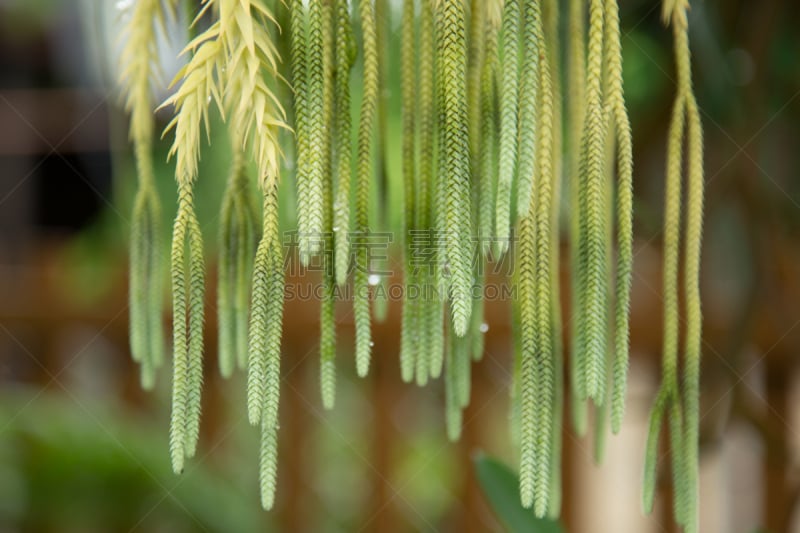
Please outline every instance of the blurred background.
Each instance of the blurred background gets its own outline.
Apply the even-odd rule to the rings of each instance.
[[[266,514],[259,507],[257,475],[257,430],[246,424],[243,375],[223,383],[217,372],[213,282],[207,298],[206,366],[200,451],[180,477],[170,471],[167,440],[170,372],[162,370],[154,393],[141,392],[127,342],[127,239],[135,175],[127,143],[127,124],[115,85],[121,14],[129,0],[0,0],[0,531],[72,532],[133,531],[501,531],[508,527],[482,489],[472,462],[480,450],[517,469],[508,431],[511,338],[508,302],[487,305],[486,357],[474,366],[473,393],[459,444],[445,439],[441,382],[420,390],[399,380],[399,306],[391,302],[385,322],[375,324],[374,366],[368,379],[356,379],[352,362],[352,320],[344,305],[340,307],[338,396],[335,411],[323,411],[318,393],[317,302],[287,301],[284,322],[279,478],[276,510]],[[704,325],[702,399],[701,532],[800,531],[797,503],[800,493],[800,384],[797,353],[800,348],[800,58],[800,4],[791,0],[692,1],[691,25],[695,83],[705,129],[707,198],[702,281]],[[650,517],[641,513],[640,492],[647,414],[658,383],[661,330],[661,238],[665,137],[674,91],[671,34],[660,22],[660,3],[653,0],[623,0],[621,4],[626,95],[633,124],[635,155],[635,267],[632,310],[632,362],[626,423],[620,435],[608,438],[603,465],[594,465],[592,438],[578,438],[565,422],[563,524],[569,532],[672,532],[669,476],[662,476],[656,510]],[[209,281],[215,278],[213,263],[219,200],[228,164],[227,142],[204,151],[197,195],[209,262]],[[167,163],[158,163],[166,229],[174,209],[173,173]],[[186,37],[173,27],[163,44],[162,57],[174,58]],[[396,31],[400,18],[387,7],[388,31]],[[164,64],[164,80],[170,80],[179,62]],[[157,162],[165,161],[168,140],[158,145]]]

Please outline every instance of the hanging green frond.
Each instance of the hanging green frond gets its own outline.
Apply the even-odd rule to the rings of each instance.
[[[166,131],[175,134],[168,158],[174,159],[178,196],[171,251],[174,356],[170,450],[173,469],[179,473],[198,446],[203,375],[205,270],[202,234],[194,206],[202,130],[210,140],[212,106],[226,124],[232,147],[231,168],[222,198],[219,225],[217,306],[220,373],[226,377],[247,366],[247,419],[261,430],[260,494],[264,509],[273,507],[276,492],[282,333],[285,281],[280,215],[296,214],[301,264],[318,255],[322,267],[320,309],[320,394],[323,408],[333,408],[336,394],[336,299],[340,289],[353,295],[356,371],[366,376],[372,355],[372,320],[389,319],[394,276],[376,275],[375,230],[403,232],[389,238],[389,265],[401,264],[403,291],[399,347],[401,379],[422,386],[443,375],[446,435],[453,441],[461,435],[472,393],[472,363],[484,357],[485,333],[494,317],[484,312],[485,298],[500,269],[489,277],[485,267],[502,257],[516,232],[511,282],[517,294],[512,306],[511,440],[520,453],[520,500],[538,516],[558,517],[561,506],[562,428],[568,379],[571,413],[577,434],[587,433],[592,403],[596,456],[600,458],[608,431],[619,432],[623,420],[629,352],[629,315],[633,255],[632,132],[624,98],[618,0],[402,0],[357,0],[352,14],[349,0],[203,0],[171,95],[163,105],[175,108]],[[703,131],[691,81],[687,0],[664,0],[662,15],[674,30],[677,93],[668,135],[664,227],[664,299],[663,380],[650,416],[643,499],[647,511],[653,507],[661,426],[668,428],[675,522],[691,533],[697,531],[701,313],[699,280],[703,201]],[[158,75],[157,28],[173,5],[172,0],[137,0],[129,12],[121,73],[139,182],[131,224],[130,314],[131,350],[145,388],[152,387],[163,355],[160,243],[161,209],[155,187],[152,155],[155,121],[150,83]],[[560,276],[562,169],[569,186],[563,206],[569,219],[570,359],[564,365]],[[259,234],[247,171],[254,169],[264,208]],[[561,7],[568,8],[566,74],[562,80]],[[361,97],[357,131],[353,137],[351,99]],[[283,148],[293,141],[296,160],[283,165]],[[359,22],[362,64],[353,69],[359,52],[352,20]],[[284,166],[294,170],[294,183],[280,184]],[[294,133],[288,126],[283,101],[289,101]],[[684,345],[679,345],[680,318],[686,321]],[[278,51],[286,48],[291,59],[285,67]],[[272,8],[289,29],[282,34]],[[291,79],[291,94],[282,90],[285,76]],[[345,284],[353,269],[352,292]]]
[[[664,342],[662,358],[662,382],[659,398],[663,397],[668,409],[670,436],[670,456],[673,476],[675,521],[688,532],[698,531],[699,467],[699,393],[701,328],[702,320],[699,287],[699,276],[704,186],[702,127],[691,80],[691,62],[688,35],[688,0],[673,0],[663,2],[662,17],[673,27],[674,45],[677,76],[677,93],[668,137],[664,229]],[[682,186],[682,174],[684,170],[684,141],[686,148],[686,201],[687,205],[685,242],[683,299],[686,307],[686,326],[682,383],[684,388],[680,393],[678,376],[678,322],[680,315],[678,303],[678,272],[679,268]],[[652,488],[645,484],[645,508],[652,507]],[[657,412],[651,414],[651,429],[657,422]]]
[[[139,181],[131,219],[129,300],[130,304],[130,346],[133,359],[141,364],[141,382],[144,389],[151,389],[155,383],[155,373],[164,360],[163,301],[161,218],[161,205],[155,185],[152,156],[155,122],[153,114],[154,102],[151,87],[152,79],[157,78],[159,62],[156,29],[159,24],[163,26],[166,10],[173,5],[155,0],[142,0],[132,5],[125,31],[126,40],[121,53],[122,71],[120,77],[125,99],[125,109],[130,115],[129,136],[132,142]]]
[[[262,188],[264,196],[263,207],[263,233],[257,249],[253,271],[251,314],[249,330],[249,359],[247,393],[248,419],[252,425],[260,423],[268,427],[277,425],[278,405],[280,390],[280,355],[282,324],[284,284],[283,258],[278,221],[278,206],[277,179],[270,179]]]
[[[608,277],[606,259],[607,241],[606,220],[603,182],[605,174],[605,123],[602,103],[603,11],[602,0],[592,0],[590,4],[590,19],[587,76],[586,109],[583,128],[579,177],[579,199],[580,221],[578,255],[578,326],[581,330],[576,339],[583,345],[578,350],[584,383],[579,392],[594,401],[596,405],[603,404],[605,397],[606,379],[607,319]]]
[[[335,251],[335,270],[336,280],[339,285],[345,285],[347,276],[350,258],[350,247],[349,236],[351,228],[350,211],[350,198],[352,174],[352,163],[350,73],[356,57],[355,43],[349,9],[348,0],[334,0],[335,16],[335,79],[334,96],[336,105],[335,110],[335,131],[333,145],[335,164],[335,191],[333,227]]]
[[[190,184],[179,183],[179,205],[174,228],[172,250],[173,334],[174,354],[173,401],[170,431],[170,444],[173,470],[177,473],[182,472],[185,457],[193,457],[199,433],[202,379],[202,346],[205,282],[204,262],[200,228],[195,214]]]
[[[374,6],[370,0],[359,0],[359,13],[361,24],[363,43],[363,91],[358,136],[358,146],[355,217],[356,232],[363,238],[367,237],[370,231],[369,220],[370,185],[375,175],[374,148],[377,123],[377,109],[379,94],[378,54]],[[356,365],[358,375],[364,376],[368,373],[372,346],[370,316],[368,273],[368,260],[366,248],[362,242],[357,251],[354,279],[354,289],[355,293],[354,308],[356,331]]]
[[[538,78],[540,57],[539,50],[542,23],[540,1],[522,0],[522,25],[521,62],[519,78],[518,117],[519,133],[518,137],[517,172],[517,210],[520,217],[527,216],[533,187],[536,161],[536,142],[540,135],[537,123],[537,93],[539,82]]]
[[[271,510],[274,504],[277,481],[278,432],[276,427],[263,426],[261,432],[260,461],[260,469],[259,473],[261,494],[261,505],[264,510]]]
[[[518,142],[519,86],[519,66],[521,15],[520,0],[504,0],[500,40],[501,56],[500,111],[500,129],[499,170],[496,193],[495,231],[498,241],[499,251],[503,253],[508,249],[512,224],[511,209],[512,187],[517,170]]]
[[[629,354],[629,322],[630,292],[633,262],[632,242],[633,238],[632,221],[633,210],[632,179],[633,159],[630,123],[625,104],[622,85],[622,59],[620,39],[619,18],[617,0],[605,0],[605,19],[606,75],[609,90],[606,96],[606,106],[610,112],[616,144],[617,184],[616,218],[618,251],[617,256],[614,325],[614,347],[611,425],[613,433],[619,432],[623,418]]]
[[[403,232],[405,279],[405,296],[402,302],[400,357],[401,377],[404,382],[410,382],[414,377],[417,366],[416,359],[419,355],[419,345],[417,321],[419,317],[419,298],[409,298],[409,291],[418,285],[412,267],[412,256],[413,252],[411,238],[416,227],[416,213],[418,209],[416,195],[416,98],[417,80],[415,62],[417,53],[415,23],[415,8],[413,0],[404,0],[402,9],[401,32],[401,97],[402,133],[402,162],[404,202]]]
[[[308,46],[307,9],[303,0],[290,0],[291,73],[294,101],[295,128],[296,140],[296,180],[298,204],[298,235],[301,261],[306,262],[312,252],[312,243],[317,240],[321,231],[321,226],[315,230],[313,222],[313,202],[321,202],[321,198],[314,198],[313,191],[311,152],[316,149],[312,144],[310,100],[312,96],[308,78]]]
[[[440,73],[444,82],[442,98],[444,119],[444,161],[446,181],[443,185],[446,202],[445,227],[445,252],[449,275],[449,294],[454,334],[460,336],[466,335],[471,312],[472,260],[472,243],[470,193],[468,123],[466,108],[467,62],[465,8],[460,0],[441,0],[439,8],[441,12],[441,38],[437,44],[437,51],[441,68]]]
[[[549,510],[551,451],[556,392],[554,363],[555,359],[553,331],[552,244],[553,198],[554,183],[558,179],[553,170],[553,91],[548,52],[542,25],[541,8],[538,0],[526,0],[525,7],[534,30],[532,34],[538,44],[537,54],[540,58],[537,68],[538,96],[536,106],[538,111],[537,122],[540,128],[537,146],[538,162],[533,179],[536,189],[530,200],[532,204],[528,213],[520,223],[520,245],[522,249],[520,281],[525,287],[525,293],[521,289],[522,381],[522,416],[520,489],[523,506],[533,506],[536,516],[543,517]]]
[[[585,17],[586,13],[584,0],[569,0],[568,38],[569,45],[568,66],[568,87],[572,97],[567,100],[567,110],[570,133],[568,137],[568,177],[567,182],[570,208],[569,215],[570,287],[571,315],[569,320],[570,336],[570,399],[572,424],[577,434],[583,436],[587,432],[588,408],[586,403],[585,380],[583,369],[583,346],[581,321],[582,317],[581,309],[582,305],[580,285],[580,272],[581,266],[579,250],[580,232],[580,164],[581,142],[585,109],[585,81],[586,77],[585,44]]]
[[[498,174],[499,147],[498,98],[498,42],[502,8],[502,2],[496,0],[489,3],[487,8],[485,59],[482,65],[480,95],[480,111],[481,135],[480,139],[478,177],[480,184],[479,201],[478,234],[482,254],[488,258],[494,234],[495,187]]]
[[[325,54],[324,46],[325,32],[322,0],[308,0],[308,24],[306,36],[306,62],[305,97],[308,142],[306,159],[308,164],[307,187],[304,195],[299,196],[298,212],[305,215],[307,227],[300,227],[299,240],[300,257],[305,263],[310,256],[320,252],[320,242],[324,234],[323,215],[324,209],[323,200],[324,184],[330,172],[329,159],[325,158],[324,145],[329,142],[328,131],[329,125],[324,114]]]
[[[456,345],[459,341],[458,336],[449,331],[446,341],[444,360],[445,415],[446,432],[448,439],[452,442],[458,441],[461,435],[463,422],[463,417],[462,408],[460,404],[458,391],[459,381],[458,377],[459,365],[456,359],[457,346]]]
[[[220,371],[223,377],[230,377],[235,367],[245,370],[247,363],[247,326],[249,318],[249,306],[250,280],[255,238],[255,218],[251,209],[248,190],[248,182],[241,145],[236,135],[232,133],[233,159],[227,184],[222,203],[219,245],[217,303],[219,336],[218,351]]]
[[[549,491],[547,517],[554,519],[560,515],[562,496],[562,449],[562,433],[564,405],[564,374],[560,269],[560,218],[562,187],[562,89],[560,76],[561,50],[559,31],[559,0],[546,0],[543,4],[544,37],[547,48],[548,65],[552,82],[552,113],[549,117],[547,109],[544,105],[537,105],[537,110],[541,115],[539,121],[551,119],[552,127],[552,170],[553,178],[550,227],[551,233],[550,242],[551,308],[551,319],[550,328],[553,345],[553,404],[549,474]],[[540,99],[547,96],[543,93],[539,93]]]
[[[335,357],[336,351],[335,292],[335,264],[331,261],[334,248],[333,203],[333,174],[332,143],[330,135],[325,134],[321,145],[320,155],[324,162],[322,199],[323,197],[323,235],[325,255],[323,259],[323,292],[320,308],[320,387],[323,406],[328,409],[332,409],[335,401],[336,383]],[[334,103],[334,35],[332,6],[327,2],[322,5],[322,39],[323,61],[322,119],[323,127],[333,123]]]

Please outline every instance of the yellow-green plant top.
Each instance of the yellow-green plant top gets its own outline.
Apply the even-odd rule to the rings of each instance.
[[[155,373],[164,360],[163,303],[163,287],[161,223],[161,206],[155,186],[152,153],[155,124],[152,80],[158,78],[159,67],[157,27],[164,27],[167,11],[174,7],[171,2],[164,3],[159,0],[141,0],[132,6],[128,14],[129,19],[125,27],[125,40],[120,59],[122,66],[120,81],[123,88],[125,107],[130,116],[129,136],[134,146],[134,153],[139,181],[131,218],[129,299],[130,303],[130,346],[133,359],[141,364],[141,382],[144,389],[151,389],[155,383]]]

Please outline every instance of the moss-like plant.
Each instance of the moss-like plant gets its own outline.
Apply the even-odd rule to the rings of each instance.
[[[704,185],[702,128],[698,109],[691,82],[691,58],[688,36],[688,0],[669,0],[664,2],[662,13],[664,21],[672,26],[677,76],[677,93],[668,135],[664,231],[664,335],[662,361],[662,384],[651,411],[645,469],[644,507],[648,512],[652,509],[655,491],[658,440],[663,418],[666,413],[669,427],[673,480],[675,489],[674,506],[675,521],[687,531],[698,531],[698,491],[699,389],[701,326],[702,321],[698,281],[699,273]],[[686,170],[686,230],[684,240],[684,279],[683,296],[686,326],[683,363],[682,392],[678,380],[678,321],[681,315],[678,305],[678,273],[679,269],[682,185],[684,162]]]
[[[123,67],[121,79],[125,95],[125,107],[130,116],[130,138],[133,144],[139,183],[132,214],[130,244],[130,344],[132,356],[141,366],[141,382],[144,389],[151,389],[154,385],[156,371],[164,360],[163,301],[161,218],[161,205],[155,186],[152,153],[155,122],[152,110],[154,106],[151,83],[158,73],[157,32],[159,24],[163,27],[168,10],[174,9],[174,5],[156,0],[143,0],[133,5],[126,28],[126,39],[121,56]]]
[[[352,270],[356,371],[367,375],[372,351],[371,303],[379,320],[387,307],[374,296],[369,242],[375,228],[401,230],[405,290],[399,351],[401,378],[424,385],[443,376],[447,437],[458,439],[471,394],[472,364],[483,356],[485,260],[511,246],[516,266],[511,279],[519,291],[513,303],[512,438],[520,454],[520,498],[538,516],[558,516],[561,504],[561,432],[567,388],[577,433],[587,432],[589,405],[595,406],[595,455],[601,457],[608,425],[617,433],[623,421],[629,349],[629,306],[632,270],[633,198],[632,134],[623,94],[619,12],[617,0],[569,0],[567,16],[566,76],[562,79],[561,4],[555,0],[403,0],[399,34],[391,31],[389,2],[333,0],[205,0],[194,24],[206,24],[184,49],[188,60],[175,79],[177,87],[165,103],[175,111],[166,131],[175,136],[169,156],[174,160],[179,202],[172,238],[173,398],[170,441],[173,469],[179,473],[198,444],[203,366],[205,268],[202,237],[193,199],[203,129],[209,134],[209,113],[216,106],[226,125],[233,153],[219,226],[218,271],[219,370],[224,377],[247,367],[247,419],[261,429],[261,505],[273,506],[277,477],[281,344],[285,276],[281,212],[283,191],[295,192],[300,263],[322,255],[320,326],[320,394],[324,408],[335,406],[336,288],[346,285]],[[655,491],[656,455],[662,422],[669,422],[676,520],[690,532],[697,529],[698,395],[701,322],[698,284],[703,195],[702,130],[691,81],[686,0],[665,0],[664,16],[674,30],[678,91],[669,134],[665,217],[663,382],[653,406],[647,448],[644,502],[651,509]],[[139,179],[131,233],[131,349],[147,389],[153,384],[163,349],[158,231],[160,209],[152,172],[153,103],[149,84],[158,63],[155,29],[172,5],[154,0],[137,0],[128,25],[122,76]],[[562,170],[566,177],[571,291],[570,358],[564,366],[559,275]],[[686,327],[682,380],[678,380],[678,283],[683,161],[686,165],[686,227],[683,271]],[[391,39],[400,46],[400,99],[389,98]],[[397,112],[402,121],[399,151],[388,145]],[[247,169],[254,167],[261,199],[255,203]],[[272,8],[286,12],[288,31],[279,30]],[[293,170],[294,187],[280,187],[282,170]],[[282,148],[293,142],[294,160],[284,161]],[[282,106],[284,93],[291,110],[292,132]],[[354,140],[351,116],[359,116]],[[289,50],[285,66],[277,51]],[[350,109],[360,94],[359,110]]]

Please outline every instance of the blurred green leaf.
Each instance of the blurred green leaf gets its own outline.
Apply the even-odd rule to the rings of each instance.
[[[522,507],[519,496],[519,481],[517,476],[503,463],[482,453],[478,453],[474,460],[477,477],[486,497],[497,516],[510,532],[545,533],[562,533],[563,529],[559,523],[548,519],[538,519],[531,510]]]

